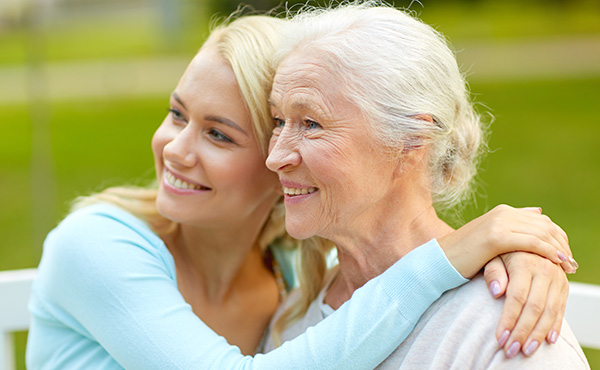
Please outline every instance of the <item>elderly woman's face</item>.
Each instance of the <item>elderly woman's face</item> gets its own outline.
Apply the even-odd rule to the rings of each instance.
[[[375,217],[394,180],[397,168],[396,162],[384,156],[372,130],[361,116],[359,109],[344,96],[342,83],[324,68],[317,58],[305,56],[295,53],[285,59],[278,69],[275,77],[271,96],[272,112],[276,124],[270,144],[267,167],[278,173],[285,194],[286,226],[289,234],[297,238],[305,238],[315,235],[332,238],[360,226],[365,219]]]

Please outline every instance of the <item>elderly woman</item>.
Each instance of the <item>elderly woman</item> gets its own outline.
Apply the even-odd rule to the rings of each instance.
[[[299,15],[278,57],[278,66],[271,95],[272,114],[276,125],[266,166],[278,173],[285,194],[286,228],[292,236],[303,239],[315,235],[331,240],[337,249],[340,266],[325,276],[322,291],[302,313],[303,317],[284,330],[280,338],[288,341],[325,318],[351,297],[354,291],[390,266],[391,262],[430,240],[450,234],[453,229],[437,216],[436,208],[451,207],[464,200],[476,170],[476,161],[482,145],[482,125],[470,102],[466,86],[453,54],[440,35],[430,27],[403,12],[390,7],[369,3],[361,5],[348,5],[325,11],[310,11]],[[521,343],[509,332],[494,333],[503,302],[489,298],[483,278],[472,271],[462,274],[474,278],[466,285],[446,293],[424,314],[411,334],[380,367],[408,369],[425,368],[588,368],[587,362],[570,329],[565,324],[560,335],[553,333],[547,339],[554,347],[531,339]],[[509,363],[520,351],[530,356],[538,347],[541,354],[532,357],[522,356]],[[546,259],[548,274],[560,269]],[[534,282],[531,293],[549,289]],[[298,296],[291,296],[285,306],[293,308]]]

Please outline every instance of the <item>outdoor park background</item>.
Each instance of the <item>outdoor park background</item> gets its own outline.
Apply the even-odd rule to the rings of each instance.
[[[237,0],[3,0],[0,4],[0,226],[0,270],[35,267],[39,261],[43,238],[67,212],[71,198],[123,182],[144,184],[154,176],[150,142],[153,132],[166,115],[169,93],[206,36],[211,15],[226,15],[237,6]],[[570,280],[600,284],[600,249],[597,245],[600,225],[600,0],[493,1],[489,0],[423,0],[410,6],[420,17],[450,38],[466,71],[476,100],[490,109],[495,119],[491,129],[490,152],[481,167],[477,200],[461,212],[466,221],[502,202],[515,206],[539,206],[569,234],[571,247],[581,267]],[[19,368],[24,368],[22,359],[26,333],[17,333]],[[585,350],[593,369],[600,366],[600,351]],[[278,3],[266,0],[251,2],[261,11]],[[397,6],[408,6],[410,1],[396,1]]]

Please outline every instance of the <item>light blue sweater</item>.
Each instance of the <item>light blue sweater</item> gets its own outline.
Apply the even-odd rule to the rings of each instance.
[[[33,315],[28,339],[27,358],[28,369],[276,369],[371,369],[384,359],[406,338],[424,311],[445,291],[467,282],[451,265],[435,240],[412,251],[381,275],[356,291],[352,298],[329,317],[294,340],[267,354],[259,354],[253,357],[242,355],[237,347],[230,345],[197,317],[178,291],[173,258],[160,238],[145,223],[126,212],[111,205],[96,205],[82,209],[68,216],[47,238],[30,302],[30,310]]]

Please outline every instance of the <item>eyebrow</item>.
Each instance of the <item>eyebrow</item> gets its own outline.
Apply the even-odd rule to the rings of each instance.
[[[249,136],[248,135],[245,130],[241,128],[238,124],[231,120],[224,117],[212,115],[206,115],[205,114],[204,119],[208,121],[212,121],[220,123],[230,127],[239,131],[247,136]]]
[[[185,105],[181,99],[176,92],[172,92],[171,95],[171,97],[175,100],[185,108]]]
[[[313,106],[308,102],[304,100],[298,100],[300,101],[296,101],[291,104],[291,108],[298,109],[309,109]],[[274,100],[270,98],[269,103],[271,107],[277,107],[277,105]]]
[[[247,136],[249,134],[237,124],[233,121],[224,117],[212,115],[204,115],[204,120],[216,122],[223,124],[239,131]],[[175,100],[185,108],[187,109],[181,98],[180,98],[176,92],[173,92],[171,95],[173,98]]]

